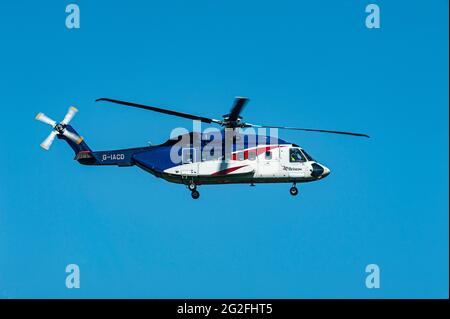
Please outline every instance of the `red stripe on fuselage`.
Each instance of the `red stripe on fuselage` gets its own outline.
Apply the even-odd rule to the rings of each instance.
[[[262,154],[275,148],[281,147],[277,145],[278,146],[269,146],[259,147],[255,149],[247,150],[235,151],[237,152],[232,153],[231,159],[233,160],[237,160],[237,154],[243,152],[244,154],[244,160],[248,159],[249,158],[249,154],[250,152],[254,152],[256,157]]]

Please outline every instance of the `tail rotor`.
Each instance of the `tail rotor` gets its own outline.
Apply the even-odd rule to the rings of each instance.
[[[53,129],[46,139],[39,145],[48,151],[57,135],[61,135],[65,137],[75,143],[80,144],[83,140],[83,138],[72,132],[66,129],[66,127],[73,118],[78,111],[75,107],[71,106],[68,111],[63,120],[59,123],[58,123],[44,114],[42,113],[38,113],[35,119],[51,126]]]

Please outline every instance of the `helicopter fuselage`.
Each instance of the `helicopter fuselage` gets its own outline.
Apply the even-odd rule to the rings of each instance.
[[[136,166],[158,177],[173,183],[203,185],[209,184],[266,183],[301,183],[319,180],[327,176],[331,172],[328,168],[316,161],[299,146],[280,139],[266,136],[257,138],[253,144],[246,142],[239,143],[235,141],[231,145],[229,153],[225,151],[226,147],[222,141],[214,144],[221,146],[217,153],[212,152],[211,142],[202,140],[198,143],[186,142],[180,142],[183,138],[171,139],[160,145],[119,150],[94,152],[87,150],[78,152],[76,158],[81,164],[92,165],[99,165]]]
[[[253,148],[241,150],[231,153],[231,158],[226,160],[222,158],[199,161],[190,161],[186,155],[186,161],[178,165],[166,169],[154,174],[170,182],[187,184],[194,183],[198,185],[213,184],[226,184],[245,183],[249,184],[262,183],[296,183],[309,182],[321,179],[329,174],[329,169],[313,160],[290,158],[290,152],[297,151],[303,152],[301,148],[292,144],[281,144],[283,145],[258,146]],[[183,149],[183,152],[195,153],[195,149]],[[138,154],[136,157],[137,163],[145,154]],[[145,169],[145,165],[137,164]]]

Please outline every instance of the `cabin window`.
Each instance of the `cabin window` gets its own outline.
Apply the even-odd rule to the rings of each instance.
[[[290,150],[290,154],[289,159],[290,157],[290,162],[304,162],[306,161],[305,158],[301,152],[299,148],[291,148]]]
[[[202,160],[204,161],[219,160],[221,157],[222,159],[222,153],[220,148],[216,148],[212,147],[209,151],[205,148],[202,153]]]
[[[272,152],[270,151],[266,151],[265,154],[265,159],[267,160],[271,160],[272,158]]]
[[[245,159],[244,156],[244,152],[242,151],[238,153],[237,154],[237,158],[239,161],[243,161]]]
[[[252,150],[248,152],[248,159],[251,160],[255,160],[256,158],[256,152],[253,150]]]
[[[195,157],[195,149],[193,148],[186,148],[182,149],[182,160],[183,164],[186,164],[195,162],[196,158]]]

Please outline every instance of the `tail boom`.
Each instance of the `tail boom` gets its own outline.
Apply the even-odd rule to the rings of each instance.
[[[146,147],[132,148],[115,150],[99,151],[92,151],[83,139],[75,141],[67,137],[66,135],[58,134],[58,139],[65,140],[75,153],[75,160],[84,165],[112,165],[124,167],[125,166],[131,166],[135,165],[133,157],[135,154],[149,150],[152,146]],[[71,125],[66,125],[65,128],[70,134],[80,136]]]
[[[82,150],[76,153],[75,159],[81,164],[86,165],[113,165],[122,167],[127,166],[131,166],[135,165],[135,160],[134,162],[133,156],[138,153],[148,151],[149,147],[142,147],[138,148],[133,148],[116,150],[98,151]]]

